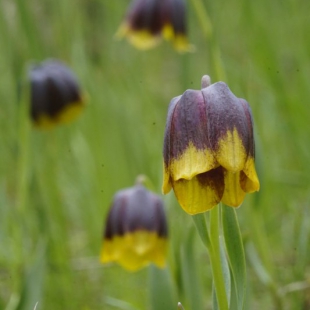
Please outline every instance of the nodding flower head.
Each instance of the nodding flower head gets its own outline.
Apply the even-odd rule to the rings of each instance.
[[[40,64],[33,66],[29,71],[31,102],[31,117],[33,122],[36,127],[45,129],[54,127],[55,125],[68,122],[74,119],[82,110],[85,104],[81,92],[79,85],[75,76],[71,70],[61,62],[54,60],[48,60]]]
[[[184,0],[135,0],[129,8],[125,20],[121,25],[116,35],[119,38],[125,37],[137,48],[144,50],[149,49],[159,44],[162,38],[172,42],[175,49],[180,52],[184,52],[193,51],[193,46],[189,44],[186,33],[187,32],[186,13],[186,6]]]
[[[258,191],[260,186],[255,168],[254,157],[254,148],[253,125],[251,110],[247,102],[243,99],[238,98],[233,94],[225,83],[219,82],[211,85],[209,76],[203,76],[202,90],[187,90],[183,95],[173,98],[169,106],[164,141],[163,155],[164,159],[164,170],[163,193],[167,193],[173,188],[177,199],[184,210],[190,214],[201,213],[211,209],[221,201],[228,206],[237,207],[243,202],[246,193]]]
[[[134,187],[122,190],[116,193],[107,217],[101,254],[101,263],[116,262],[126,269],[131,271],[135,271],[142,268],[151,263],[161,268],[165,267],[166,262],[167,242],[167,224],[162,201],[160,197],[149,191],[142,184],[138,184]]]

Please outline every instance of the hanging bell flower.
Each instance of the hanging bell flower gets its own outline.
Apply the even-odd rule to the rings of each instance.
[[[115,196],[106,220],[106,225],[104,235],[104,239],[101,251],[101,263],[116,262],[129,271],[135,271],[142,268],[151,263],[161,268],[165,267],[166,262],[167,242],[167,224],[162,201],[160,197],[149,191],[142,184],[137,184],[136,186],[117,192]]]
[[[253,124],[251,110],[247,102],[243,99],[238,98],[233,94],[225,83],[221,82],[210,85],[210,79],[207,75],[202,78],[202,90],[187,90],[183,95],[172,99],[169,106],[164,141],[163,155],[164,159],[164,170],[163,193],[166,194],[173,188],[177,199],[184,210],[190,214],[202,213],[211,209],[221,201],[228,206],[237,207],[243,202],[246,193],[251,193],[259,190],[260,184],[256,173],[254,159],[254,147]]]
[[[184,0],[135,0],[129,8],[125,20],[121,25],[117,32],[116,37],[120,38],[127,37],[130,43],[139,49],[146,50],[154,47],[159,44],[162,38],[172,42],[175,49],[180,52],[184,52],[193,51],[193,46],[189,44],[186,33],[186,6]]]
[[[60,123],[66,123],[72,120],[78,116],[84,107],[85,103],[82,97],[79,85],[75,76],[71,70],[61,62],[54,60],[47,60],[40,64],[33,66],[29,71],[31,102],[31,117],[35,126],[39,128],[47,129],[51,128]]]

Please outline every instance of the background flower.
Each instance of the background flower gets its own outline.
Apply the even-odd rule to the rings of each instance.
[[[152,262],[159,267],[163,268],[165,264],[167,248],[167,225],[162,201],[158,196],[147,190],[141,185],[136,185],[135,187],[119,191],[115,196],[107,218],[101,255],[101,263],[116,262],[126,269],[134,271],[139,269]]]
[[[36,127],[45,128],[50,128],[60,123],[65,123],[70,121],[79,115],[83,108],[85,103],[82,97],[81,90],[76,78],[72,71],[64,64],[57,60],[48,60],[32,67],[29,71],[29,76],[31,85],[30,89],[31,97],[31,117]]]
[[[186,8],[184,0],[134,0],[132,4],[129,8],[125,20],[121,25],[116,35],[119,38],[125,37],[136,47],[143,50],[155,47],[161,40],[163,36],[167,41],[172,41],[173,45],[177,51],[182,52],[193,51],[193,46],[189,44],[186,33]]]

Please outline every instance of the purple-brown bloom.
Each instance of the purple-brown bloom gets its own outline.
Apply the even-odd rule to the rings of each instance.
[[[225,83],[221,82],[210,85],[210,78],[206,75],[203,79],[203,90],[188,90],[181,96],[173,98],[169,106],[166,127],[163,152],[164,160],[164,170],[163,193],[167,193],[173,188],[176,196],[183,209],[190,214],[201,213],[211,209],[221,201],[229,206],[238,207],[244,199],[246,193],[254,192],[259,190],[259,181],[256,173],[254,159],[254,148],[253,125],[251,110],[247,102],[243,99],[238,98],[233,94]]]
[[[116,262],[126,269],[133,271],[140,269],[150,263],[153,263],[159,267],[163,268],[165,264],[167,248],[167,224],[162,199],[155,194],[149,191],[143,185],[139,184],[133,187],[119,191],[115,196],[111,207],[107,217],[104,235],[104,240],[101,252],[101,262],[105,263],[110,262]]]
[[[187,39],[186,18],[186,9],[185,0],[134,0],[128,10],[125,20],[121,25],[117,33],[118,38],[127,37],[129,42],[139,49],[148,49],[154,47],[161,41],[162,37],[167,40],[172,42],[176,50],[183,52],[191,51],[193,48],[189,43]]]
[[[54,60],[48,60],[40,64],[33,66],[29,72],[31,100],[31,117],[35,126],[42,128],[50,128],[55,126],[56,124],[68,122],[75,118],[78,114],[79,115],[85,104],[81,94],[81,91],[79,85],[75,76],[71,70],[61,62]]]

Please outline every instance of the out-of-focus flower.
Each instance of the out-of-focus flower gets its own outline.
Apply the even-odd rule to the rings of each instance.
[[[258,191],[260,186],[255,168],[254,153],[253,124],[251,110],[247,102],[243,99],[238,98],[233,94],[225,83],[219,82],[211,85],[209,76],[204,76],[202,82],[202,90],[188,90],[181,96],[173,98],[169,106],[165,133],[163,154],[164,158],[164,172],[163,191],[165,195],[173,188],[177,199],[184,210],[190,214],[201,213],[211,209],[221,201],[229,206],[238,207],[244,199],[246,193]]]
[[[131,271],[135,271],[151,263],[153,263],[159,267],[163,268],[165,264],[167,248],[167,226],[166,219],[161,198],[148,190],[140,184],[133,187],[122,190],[116,193],[115,197],[107,217],[103,243],[101,251],[101,263],[116,262],[126,269]]]
[[[48,129],[60,123],[68,122],[74,119],[82,110],[85,104],[81,94],[81,91],[75,76],[69,68],[59,61],[53,60],[47,60],[40,64],[32,67],[29,71],[31,102],[31,117],[35,126],[41,128]]]
[[[162,37],[169,41],[172,41],[173,45],[177,51],[182,52],[193,51],[193,46],[189,44],[186,34],[186,6],[184,0],[135,0],[129,8],[125,20],[121,25],[116,35],[119,38],[125,37],[137,48],[145,50],[153,47],[160,43]]]

